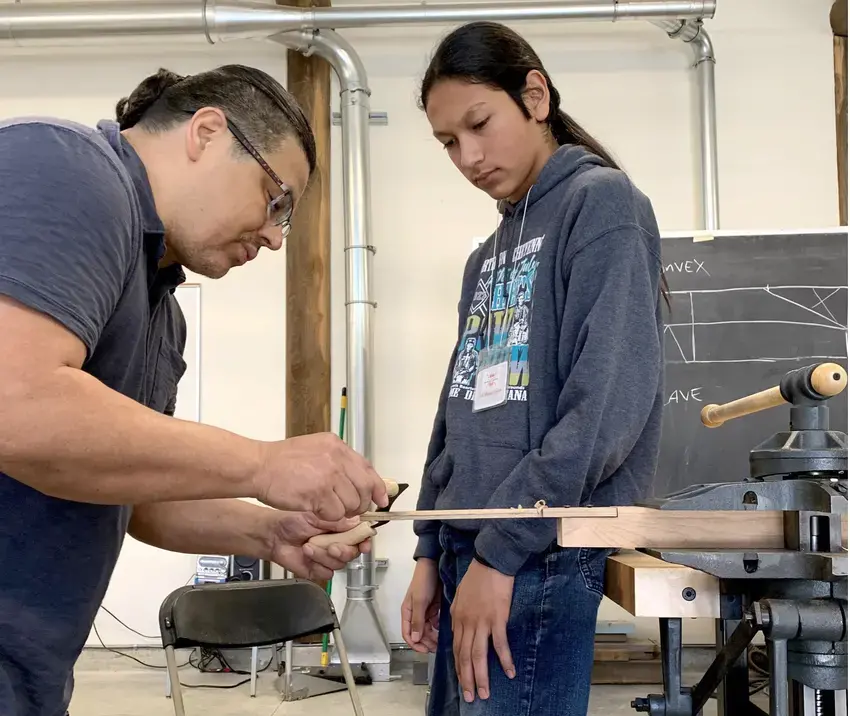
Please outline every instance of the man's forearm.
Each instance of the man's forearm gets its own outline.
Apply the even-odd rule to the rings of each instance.
[[[220,429],[159,414],[109,388],[79,369],[63,367],[35,378],[24,376],[0,394],[0,471],[47,494],[64,499],[101,504],[132,504],[148,502],[256,496],[253,477],[263,460],[263,444]]]
[[[268,525],[270,517],[276,511],[237,499],[223,499],[189,502],[180,502],[140,505],[135,508],[129,527],[130,534],[139,541],[170,551],[194,554],[235,554],[270,560],[272,549],[270,538],[272,531]]]

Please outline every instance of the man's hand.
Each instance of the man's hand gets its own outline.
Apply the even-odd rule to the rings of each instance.
[[[386,507],[388,503],[386,486],[367,460],[330,432],[303,436],[266,444],[264,457],[259,472],[253,477],[258,500],[278,509],[314,513],[319,519],[334,521],[358,515],[368,510],[372,501],[379,507]]]
[[[402,604],[401,613],[402,635],[405,642],[416,652],[425,653],[436,651],[442,590],[436,561],[425,558],[418,558],[411,582]]]
[[[514,679],[515,671],[507,639],[506,628],[512,601],[514,579],[473,560],[458,588],[451,609],[455,666],[465,701],[473,703],[476,690],[481,699],[489,698],[488,658],[489,644],[491,635],[494,649],[507,676]]]
[[[129,527],[130,535],[143,542],[166,550],[195,554],[239,554],[276,562],[299,577],[314,580],[331,579],[334,570],[343,568],[345,564],[371,548],[368,540],[354,547],[343,544],[330,544],[326,550],[305,544],[312,536],[347,531],[358,524],[358,519],[324,522],[311,513],[284,512],[236,499],[154,503],[135,506]]]
[[[327,521],[321,520],[311,513],[276,512],[271,518],[271,559],[298,577],[314,580],[327,580],[333,578],[333,572],[342,568],[362,553],[367,553],[371,547],[371,541],[367,540],[355,546],[340,544],[332,544],[326,549],[306,544],[309,539],[317,535],[338,532],[344,532],[360,524],[358,519],[345,519],[337,521]]]

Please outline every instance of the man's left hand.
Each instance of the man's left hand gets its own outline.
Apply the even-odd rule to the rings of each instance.
[[[330,522],[321,520],[312,513],[283,512],[279,511],[271,518],[271,559],[298,577],[316,581],[331,579],[334,571],[344,568],[347,563],[370,550],[371,542],[367,540],[358,545],[332,544],[326,549],[306,544],[310,538],[322,534],[347,531],[357,526],[361,520],[356,518]]]
[[[451,609],[455,666],[465,701],[472,703],[476,689],[480,699],[489,698],[488,657],[491,636],[494,649],[507,676],[514,679],[515,670],[507,638],[506,629],[512,601],[514,579],[474,560],[459,584]]]

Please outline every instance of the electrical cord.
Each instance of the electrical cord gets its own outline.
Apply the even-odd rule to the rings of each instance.
[[[136,630],[128,625],[107,608],[101,604],[100,610],[101,609],[110,616],[116,621],[128,630],[144,638],[149,639],[159,639],[159,636],[154,636],[146,635]]]
[[[769,659],[765,647],[758,645],[753,645],[750,649],[748,655],[748,664],[751,670],[761,675],[762,678],[751,679],[749,695],[752,696],[762,691],[769,689],[770,682]]]
[[[161,636],[153,636],[144,634],[130,626],[111,611],[108,608],[101,604],[99,608],[128,630],[133,633],[146,639],[159,640]],[[193,574],[184,582],[183,586],[187,585],[195,578],[195,574]]]
[[[238,675],[249,675],[250,672],[235,669],[231,667],[220,650],[206,647],[200,647],[201,657],[198,663],[194,663],[191,654],[185,663],[178,665],[178,669],[188,665],[197,669],[202,673],[230,673]],[[166,665],[149,664],[134,656],[125,652],[106,646],[98,631],[97,626],[93,623],[93,629],[98,640],[103,648],[108,651],[131,660],[146,668],[161,670],[168,669]],[[250,677],[235,683],[227,685],[213,684],[186,684],[180,680],[180,686],[186,688],[233,689],[245,685],[251,681]],[[105,611],[131,631],[146,638],[150,638],[125,624],[108,610],[104,608]],[[257,669],[258,674],[267,670],[275,659],[272,655],[265,665]],[[221,665],[219,669],[210,669],[209,664],[217,659]],[[280,651],[282,647],[278,646],[276,652]]]
[[[197,688],[220,689],[233,689],[244,685],[250,683],[251,679],[248,678],[230,685],[202,684],[186,684],[181,681],[180,684],[182,688]]]
[[[200,647],[200,657],[196,664],[193,660],[193,652],[185,663],[178,665],[178,669],[188,666],[192,666],[202,673],[230,673],[238,675],[250,675],[249,671],[238,670],[231,667],[220,650],[206,647]],[[146,668],[161,670],[167,669],[167,665],[150,664],[128,653],[106,646],[98,631],[96,624],[93,624],[93,630],[101,646],[107,651],[129,659]],[[185,688],[233,689],[248,683],[252,679],[248,678],[233,684],[226,685],[206,684],[186,684],[181,681],[180,685]],[[157,639],[161,637],[146,635],[127,624],[106,607],[101,605],[102,610],[129,631],[146,639]],[[258,674],[267,670],[274,660],[274,654],[263,667],[257,669]],[[210,666],[216,659],[219,663],[220,668],[211,668]],[[196,576],[192,574],[184,585],[189,583]],[[278,654],[282,647],[278,646],[277,650]]]
[[[96,636],[102,647],[108,651],[132,660],[144,667],[154,669],[167,669],[166,665],[149,664],[134,656],[107,646],[106,645],[101,637],[95,624],[92,625]],[[186,663],[178,666],[179,669],[191,663],[188,660]]]
[[[207,673],[231,673],[239,675],[249,675],[250,671],[239,670],[231,667],[220,650],[215,648],[205,647],[199,647],[200,651],[200,658],[196,664],[192,659],[192,654],[189,658],[189,664],[200,671]],[[265,665],[257,668],[257,674],[266,671],[271,665],[274,660],[274,656],[271,656]],[[219,663],[219,668],[212,668],[211,663],[217,660]],[[281,647],[277,647],[278,652]]]
[[[198,664],[194,663],[191,654],[187,663],[203,673],[230,673],[240,675],[247,675],[251,672],[238,670],[231,667],[219,649],[200,647],[201,657]],[[233,684],[226,685],[214,684],[187,684],[181,681],[180,685],[185,688],[233,689],[244,685],[252,681],[250,677]],[[265,665],[257,669],[257,675],[267,670],[275,659],[273,655]],[[210,669],[208,664],[217,659],[222,666],[218,669]]]

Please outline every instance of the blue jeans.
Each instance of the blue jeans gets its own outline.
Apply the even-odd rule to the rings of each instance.
[[[603,593],[605,563],[612,550],[590,549],[563,549],[554,545],[546,552],[531,558],[515,577],[514,591],[507,629],[507,638],[517,673],[514,679],[507,678],[491,645],[488,657],[490,692],[488,700],[475,699],[471,704],[465,702],[459,687],[453,656],[450,606],[461,580],[473,559],[474,535],[442,525],[440,536],[443,553],[438,566],[444,590],[427,716],[587,716],[593,660],[596,618]]]

